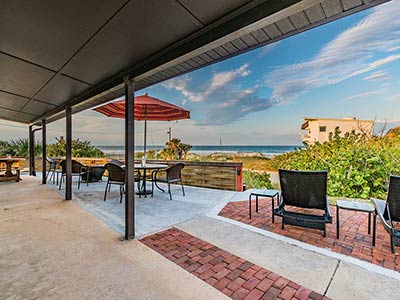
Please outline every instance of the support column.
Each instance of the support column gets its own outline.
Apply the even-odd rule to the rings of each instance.
[[[34,147],[34,138],[33,125],[30,125],[29,128],[29,175],[31,176],[35,176],[35,166]]]
[[[72,112],[71,107],[66,107],[66,168],[65,195],[65,200],[71,200],[72,198],[72,144]]]
[[[47,182],[47,171],[46,173],[47,164],[46,155],[47,157],[46,150],[46,144],[47,146],[46,137],[46,121],[44,118],[42,121],[42,184],[46,184]]]
[[[124,78],[125,88],[125,147],[126,185],[125,192],[126,190],[125,201],[125,239],[135,239],[135,213],[134,209],[135,201],[134,166],[134,82],[128,78]]]

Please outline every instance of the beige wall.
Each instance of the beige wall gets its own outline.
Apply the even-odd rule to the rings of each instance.
[[[367,132],[372,134],[373,126],[373,122],[371,121],[358,120],[334,119],[321,119],[317,120],[309,120],[309,125],[302,137],[303,142],[312,143],[318,142],[322,143],[329,140],[329,134],[334,132],[336,127],[339,127],[342,136],[346,133],[353,130],[357,133]],[[321,133],[320,127],[326,127],[326,131]]]

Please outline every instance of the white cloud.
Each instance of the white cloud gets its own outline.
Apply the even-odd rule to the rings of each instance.
[[[391,78],[389,76],[386,72],[382,71],[377,71],[363,78],[364,80],[371,81],[384,81]]]
[[[385,124],[400,123],[400,119],[386,119],[384,120],[375,120],[375,123],[381,124]]]
[[[222,72],[214,74],[210,86],[206,89],[205,93],[206,95],[210,95],[212,93],[216,90],[221,88],[230,82],[234,79],[238,77],[244,77],[248,76],[251,72],[252,71],[248,70],[249,64],[245,64],[235,70]]]
[[[190,79],[188,75],[185,75],[185,76],[174,78],[162,83],[163,86],[169,89],[174,89],[182,93],[183,96],[187,97],[190,101],[195,102],[199,102],[203,100],[204,99],[202,93],[197,93],[189,90],[188,85],[188,83]]]
[[[263,57],[270,53],[279,45],[280,41],[278,41],[273,43],[262,47],[260,53],[258,55],[259,58]]]
[[[368,97],[382,94],[384,92],[381,90],[373,90],[369,91],[353,95],[346,97],[345,100],[351,100],[360,98],[364,98]]]
[[[207,97],[211,95],[218,90],[222,88],[234,80],[234,79],[248,76],[251,72],[248,64],[244,64],[236,69],[229,71],[220,72],[214,74],[210,82],[206,88],[199,92],[195,92],[191,90],[188,86],[190,79],[188,75],[180,77],[166,81],[163,86],[169,89],[174,89],[180,92],[192,102],[199,102],[204,101]]]
[[[391,95],[388,99],[391,101],[400,101],[400,93],[395,94]]]
[[[341,33],[332,41],[322,48],[320,52],[312,59],[298,64],[283,66],[277,68],[266,77],[266,84],[273,89],[273,96],[282,103],[288,102],[293,100],[312,89],[340,82],[349,78],[372,71],[386,64],[400,59],[400,54],[394,54],[386,55],[391,51],[399,50],[400,44],[400,0],[394,0],[390,2],[374,8],[370,14],[354,26]],[[380,58],[376,57],[377,53],[381,55]],[[387,56],[381,59],[382,54]]]

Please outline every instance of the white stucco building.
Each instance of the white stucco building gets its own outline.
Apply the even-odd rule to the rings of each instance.
[[[362,133],[362,132],[370,134],[373,132],[373,120],[360,120],[353,117],[349,117],[340,119],[328,118],[317,118],[305,117],[301,126],[302,131],[303,129],[302,140],[303,142],[312,143],[318,142],[322,143],[329,140],[330,133],[334,133],[337,126],[341,132],[341,135],[354,130],[357,133]]]

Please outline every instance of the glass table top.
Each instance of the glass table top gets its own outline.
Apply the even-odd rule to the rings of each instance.
[[[336,204],[339,208],[353,210],[369,212],[374,212],[375,210],[374,206],[371,204],[367,202],[356,201],[346,200],[337,200],[337,204]]]
[[[280,193],[281,192],[280,190],[268,189],[255,189],[250,193],[253,195],[264,196],[273,197]]]

